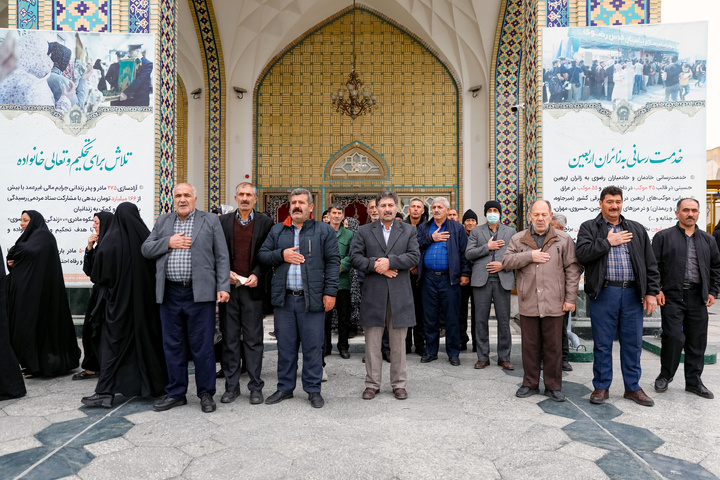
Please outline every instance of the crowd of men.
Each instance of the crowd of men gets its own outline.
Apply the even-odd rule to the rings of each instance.
[[[364,332],[366,377],[361,397],[369,401],[381,392],[383,360],[390,361],[390,383],[395,399],[408,399],[406,356],[414,350],[423,364],[438,360],[441,336],[445,336],[445,352],[451,366],[460,366],[460,352],[470,344],[478,356],[473,368],[481,370],[492,365],[488,328],[492,304],[497,322],[496,364],[511,371],[511,290],[517,289],[524,377],[517,398],[540,394],[541,369],[545,396],[563,402],[562,372],[573,370],[567,359],[567,316],[575,310],[579,280],[584,270],[594,344],[592,404],[601,404],[610,396],[613,339],[618,332],[625,397],[648,407],[654,402],[639,386],[644,309],[649,315],[660,305],[663,324],[661,370],[655,381],[656,392],[666,391],[679,365],[681,350],[685,352],[685,389],[707,399],[714,396],[701,382],[708,324],[707,307],[713,305],[720,283],[720,251],[713,237],[697,228],[700,204],[690,197],[677,201],[677,226],[659,232],[651,242],[644,226],[622,216],[623,191],[613,185],[603,189],[599,198],[600,213],[580,226],[576,243],[564,230],[566,218],[553,214],[550,202],[538,200],[531,205],[528,228],[519,232],[502,221],[503,205],[491,199],[483,207],[484,223],[469,209],[460,220],[445,197],[433,198],[428,219],[422,199],[410,200],[407,218],[401,221],[399,197],[392,191],[381,191],[368,205],[369,221],[354,231],[344,227],[342,206],[331,205],[327,223],[313,219],[313,197],[309,191],[298,187],[289,194],[290,217],[277,225],[266,215],[256,211],[257,193],[252,183],[240,183],[234,192],[238,210],[219,216],[197,210],[195,188],[183,183],[174,189],[175,212],[160,216],[141,250],[145,258],[156,260],[156,300],[159,305],[168,381],[164,396],[153,405],[160,412],[187,403],[189,351],[193,356],[198,397],[204,412],[215,411],[215,303],[219,303],[225,389],[220,402],[229,404],[240,396],[241,363],[247,370],[250,404],[272,404],[293,398],[297,383],[298,355],[302,352],[302,387],[313,407],[322,408],[323,357],[332,350],[328,312],[338,310],[338,349],[343,360],[349,358],[350,292],[354,273],[361,284],[359,323]],[[274,333],[278,344],[277,385],[273,395],[263,397],[263,299],[268,295],[274,308]],[[471,338],[467,336],[468,299],[473,301]]]

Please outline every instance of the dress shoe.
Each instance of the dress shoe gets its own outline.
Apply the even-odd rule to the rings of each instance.
[[[525,398],[529,397],[533,395],[539,394],[539,389],[532,389],[529,387],[525,386],[521,386],[516,392],[516,397],[521,398]]]
[[[423,348],[419,348],[421,349],[416,348],[415,353],[420,356],[422,357],[426,355],[426,350]]]
[[[202,412],[206,413],[210,413],[216,411],[216,404],[213,398],[213,395],[209,393],[206,393],[201,396],[201,408]]]
[[[436,355],[429,355],[427,354],[421,357],[421,363],[428,363],[434,361],[438,359],[438,356]]]
[[[603,404],[605,400],[609,398],[609,391],[604,389],[600,389],[596,388],[591,394],[589,399],[590,403],[597,404]]]
[[[253,405],[262,404],[264,400],[263,396],[262,391],[256,390],[254,390],[250,392],[250,396],[249,403]]]
[[[313,408],[321,408],[323,407],[325,402],[320,393],[321,392],[312,392],[314,393],[309,393],[308,396],[310,403]]]
[[[226,390],[221,397],[221,403],[229,403],[233,402],[236,398],[240,396],[240,388],[239,386],[233,390]]]
[[[178,398],[169,397],[167,395],[154,402],[153,406],[153,410],[157,412],[164,411],[168,410],[175,407],[187,404],[187,400],[185,396]]]
[[[362,399],[366,400],[370,400],[374,398],[375,398],[376,394],[379,393],[379,389],[376,389],[368,387],[363,391],[362,395]]]
[[[345,349],[339,351],[339,355],[344,359],[349,359],[350,357],[349,351]]]
[[[99,372],[89,372],[86,370],[81,370],[81,371],[77,373],[72,376],[72,380],[83,380],[88,379],[95,378],[99,377]]]
[[[509,361],[505,360],[506,361],[498,361],[498,365],[504,370],[506,370],[511,371],[515,369],[514,365]]]
[[[644,406],[650,407],[654,405],[654,401],[649,397],[645,393],[642,389],[635,391],[625,391],[623,397],[632,400],[638,404]]]
[[[713,399],[714,397],[713,392],[709,391],[702,383],[698,385],[686,385],[685,390],[707,399]]]
[[[91,407],[95,407],[112,408],[112,403],[114,398],[114,394],[100,394],[96,393],[94,395],[82,398],[81,401],[85,406]]]
[[[408,398],[408,395],[406,389],[402,388],[394,388],[393,391],[395,398],[399,400],[404,400]]]
[[[563,361],[562,364],[562,371],[566,371],[568,372],[573,371],[573,368],[571,364],[567,361]]]
[[[668,379],[663,378],[665,377],[658,376],[655,381],[654,386],[655,391],[658,392],[664,392],[668,390],[669,383],[671,383],[673,379],[674,378]]]
[[[552,400],[556,402],[564,402],[566,399],[565,395],[559,390],[552,390],[546,389],[544,393],[544,394]]]
[[[453,366],[458,366],[460,365],[460,361],[458,357],[450,357],[449,359],[449,363]]]
[[[390,352],[388,350],[387,352],[383,351],[382,354],[382,356],[383,360],[389,363],[391,362],[390,356]]]
[[[480,360],[476,362],[474,366],[475,369],[482,369],[486,368],[489,364],[489,362],[485,361],[480,361]]]
[[[265,403],[269,405],[276,404],[284,400],[288,399],[293,398],[293,392],[283,392],[278,390],[265,400]]]

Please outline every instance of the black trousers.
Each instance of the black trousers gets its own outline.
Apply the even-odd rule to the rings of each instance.
[[[661,348],[661,369],[660,376],[668,380],[674,377],[679,365],[682,349],[685,351],[684,369],[685,373],[685,381],[687,386],[698,386],[701,382],[701,376],[704,366],[704,353],[707,345],[708,313],[700,288],[665,292],[665,306],[661,307],[662,327]]]
[[[461,287],[461,297],[459,315],[459,320],[460,342],[466,345],[471,340],[467,333],[468,325],[468,301],[470,301],[471,306],[470,310],[471,314],[471,337],[473,346],[476,346],[475,302],[472,287],[470,283]]]
[[[569,356],[569,342],[568,338],[567,329],[569,321],[569,312],[565,312],[563,316],[562,344],[562,361],[567,363]]]
[[[422,355],[425,354],[424,314],[422,303],[422,287],[418,283],[418,276],[411,274],[411,284],[415,311],[416,323],[415,327],[408,328],[406,338],[406,353],[410,353],[414,342],[415,345],[415,353]]]
[[[338,315],[338,342],[337,346],[338,350],[348,350],[349,346],[349,332],[351,317],[351,290],[338,290],[335,307]],[[325,313],[325,335],[324,348],[325,354],[329,354],[332,350],[331,336],[332,322],[332,310]]]
[[[222,335],[222,359],[221,363],[226,379],[225,390],[232,391],[238,387],[241,370],[241,359],[244,351],[244,358],[249,378],[247,386],[250,391],[261,391],[264,386],[264,382],[261,378],[262,362],[264,346],[263,341],[263,301],[252,299],[252,289],[244,286],[231,287],[230,298],[226,305],[226,314],[220,316],[220,327]]]

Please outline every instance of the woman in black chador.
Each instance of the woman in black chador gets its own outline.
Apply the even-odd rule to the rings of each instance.
[[[81,399],[85,406],[111,408],[115,393],[127,396],[158,396],[163,394],[167,380],[158,307],[155,301],[155,264],[141,255],[141,244],[151,233],[140,217],[136,204],[126,202],[119,205],[109,227],[96,251],[91,280],[105,290],[105,306],[104,323],[101,330],[100,355],[100,374],[94,395]]]
[[[93,285],[84,320],[82,340],[83,352],[82,370],[71,377],[74,381],[99,377],[100,367],[99,352],[100,334],[104,312],[104,288],[97,285]],[[90,235],[84,257],[83,271],[87,276],[91,276],[97,247],[108,229],[113,216],[111,212],[97,212],[94,216],[92,228],[95,232]]]
[[[22,212],[20,224],[23,232],[13,247],[8,251],[7,262],[10,272],[8,279],[8,308],[11,345],[27,376],[55,376],[63,374],[78,367],[80,354],[69,306],[56,240],[46,225],[44,217],[37,211],[27,210]]]
[[[26,392],[19,363],[10,345],[8,320],[7,311],[7,288],[6,275],[4,266],[0,266],[0,400],[22,397]],[[0,257],[4,256],[0,247]]]

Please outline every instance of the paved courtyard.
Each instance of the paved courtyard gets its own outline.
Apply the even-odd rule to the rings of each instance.
[[[408,400],[396,401],[387,382],[373,401],[361,400],[364,375],[362,335],[352,340],[350,360],[341,360],[336,350],[327,358],[329,381],[323,384],[324,409],[313,409],[299,386],[293,399],[274,405],[250,405],[247,389],[242,384],[242,396],[232,404],[218,403],[225,382],[218,379],[217,412],[202,414],[197,397],[188,395],[189,404],[160,414],[152,411],[150,399],[116,397],[113,410],[89,409],[80,405],[80,397],[93,393],[94,381],[73,381],[68,377],[27,380],[28,396],[0,403],[0,478],[42,479],[299,478],[433,479],[438,478],[518,479],[574,478],[597,479],[720,478],[720,400],[707,400],[685,392],[681,371],[667,393],[657,394],[651,385],[659,370],[659,356],[643,351],[643,388],[657,403],[651,409],[623,399],[617,343],[615,347],[615,380],[606,405],[590,405],[592,363],[573,363],[574,371],[565,374],[563,389],[569,401],[558,404],[541,395],[519,400],[514,395],[522,376],[518,330],[514,332],[513,360],[517,369],[507,373],[494,364],[483,370],[474,370],[475,354],[463,351],[459,368],[451,366],[445,358],[423,365],[416,354],[408,355]],[[269,334],[273,323],[265,321],[266,349],[263,369],[266,397],[275,391],[277,347]],[[720,367],[708,364],[703,379],[708,387],[720,396]],[[714,308],[711,317],[711,349],[720,348],[720,309]],[[388,381],[389,367],[384,365],[384,380]]]

